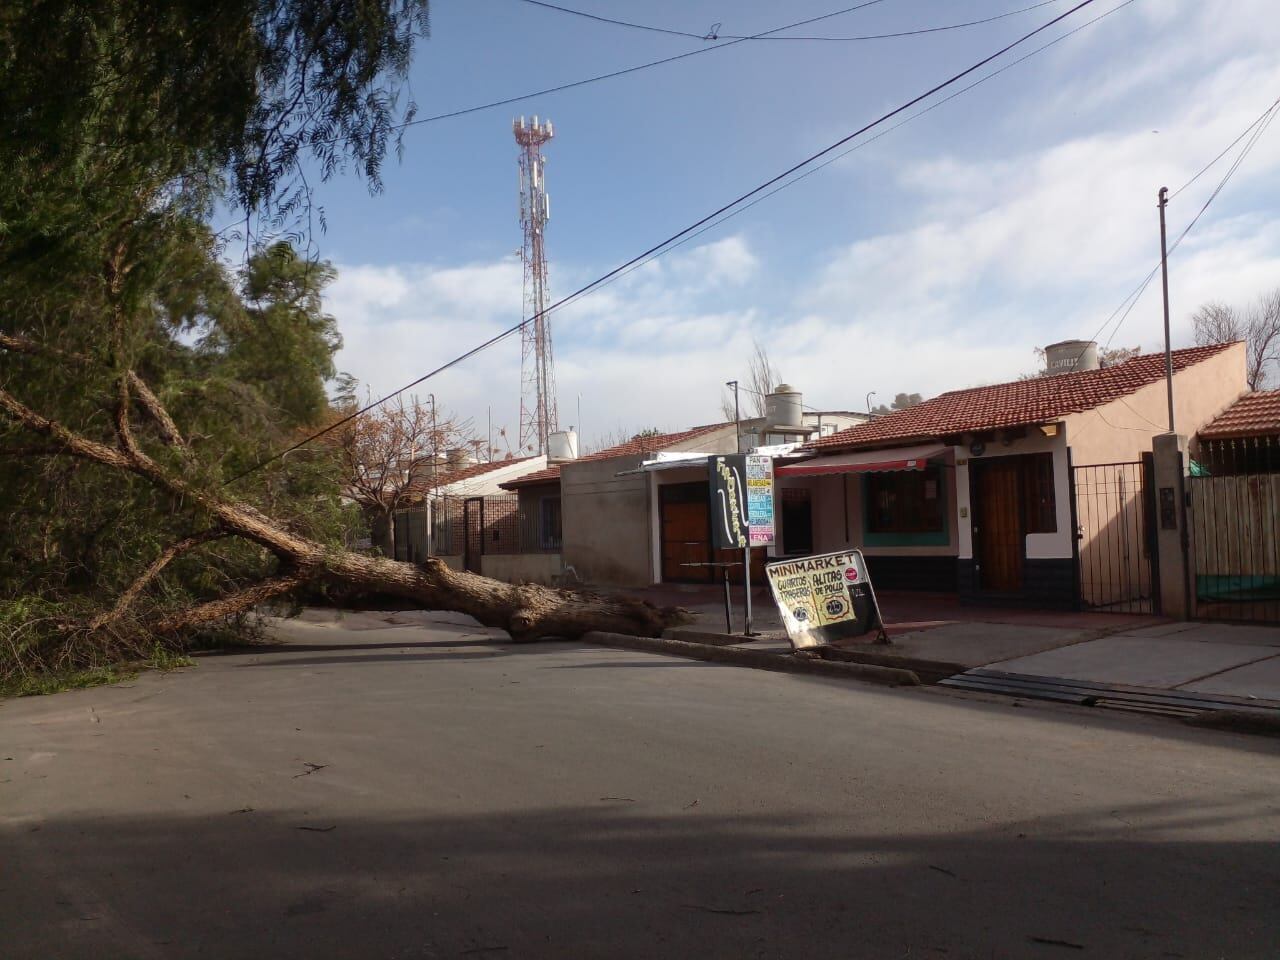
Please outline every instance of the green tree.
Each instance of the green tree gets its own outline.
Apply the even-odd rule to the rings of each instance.
[[[332,268],[277,241],[306,238],[311,212],[309,179],[353,168],[377,190],[382,159],[414,107],[399,98],[415,41],[427,32],[426,0],[15,0],[0,10],[0,494],[10,514],[0,552],[0,684],[33,670],[80,667],[189,639],[193,632],[273,598],[333,582],[460,610],[525,637],[628,627],[657,635],[672,616],[644,605],[539,593],[454,574],[437,563],[422,569],[344,550],[340,470],[330,447],[306,448],[289,457],[267,456],[303,428],[330,416],[323,398],[338,337],[319,300]],[[246,268],[238,277],[222,267],[223,239],[208,226],[215,211],[236,213]]]

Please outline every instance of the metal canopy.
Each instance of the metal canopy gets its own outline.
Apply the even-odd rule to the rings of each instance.
[[[935,444],[891,449],[881,449],[821,457],[799,463],[775,467],[775,473],[780,476],[789,477],[909,471],[923,470],[931,462],[950,462],[954,456],[952,448],[942,444]]]

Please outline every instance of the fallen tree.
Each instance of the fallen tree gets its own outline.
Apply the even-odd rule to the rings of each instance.
[[[687,621],[687,613],[677,608],[660,608],[641,600],[549,588],[531,584],[513,585],[453,569],[435,559],[416,565],[334,547],[300,535],[255,507],[195,481],[143,449],[134,425],[136,414],[150,422],[157,441],[177,453],[168,464],[189,464],[189,447],[172,415],[137,373],[128,369],[118,378],[116,402],[111,412],[114,442],[91,439],[37,412],[0,387],[0,408],[8,418],[49,442],[43,454],[67,456],[138,476],[165,494],[174,506],[190,514],[192,524],[205,526],[165,548],[121,595],[113,610],[94,618],[88,627],[97,631],[114,622],[175,557],[215,538],[239,537],[272,554],[279,563],[276,573],[218,598],[163,615],[148,625],[159,633],[174,634],[240,613],[323,580],[361,591],[405,598],[426,608],[466,613],[484,625],[506,629],[515,641],[528,641],[551,637],[577,638],[590,630],[658,636],[665,627]],[[0,348],[11,354],[55,354],[33,340],[0,332]],[[89,363],[86,357],[59,355],[64,362]]]

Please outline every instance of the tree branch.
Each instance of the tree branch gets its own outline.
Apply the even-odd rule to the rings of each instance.
[[[187,453],[188,446],[175,422],[159,399],[144,381],[134,371],[130,370],[125,374],[129,384],[136,394],[139,405],[154,421],[165,443]]]
[[[238,614],[270,599],[289,593],[315,577],[316,571],[295,570],[289,573],[261,581],[249,587],[213,601],[195,606],[158,621],[153,626],[156,631],[162,633],[173,633]]]
[[[99,615],[90,621],[89,628],[95,631],[119,619],[140,594],[164,569],[168,564],[180,555],[203,544],[229,535],[226,531],[219,529],[212,529],[185,538],[172,544],[163,551],[128,588],[124,590],[111,610]]]

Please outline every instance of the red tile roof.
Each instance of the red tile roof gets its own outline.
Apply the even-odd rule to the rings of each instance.
[[[1280,433],[1280,390],[1250,393],[1243,397],[1213,421],[1198,432],[1201,439],[1217,439]]]
[[[600,460],[623,456],[656,453],[677,445],[723,429],[733,423],[717,423],[695,427],[685,431],[634,438],[621,444],[582,456],[571,462],[580,462]],[[500,484],[503,489],[511,489],[538,484],[559,483],[561,465],[554,465],[543,470]]]
[[[1112,367],[948,392],[922,403],[818,439],[807,445],[804,450],[822,452],[892,445],[1002,427],[1024,426],[1056,421],[1069,414],[1089,410],[1128,395],[1165,377],[1164,354],[1142,355]],[[1176,372],[1226,350],[1230,343],[1173,351],[1173,367]]]

